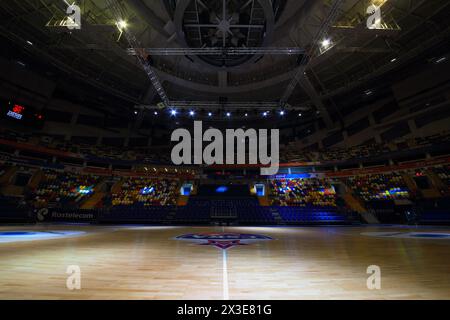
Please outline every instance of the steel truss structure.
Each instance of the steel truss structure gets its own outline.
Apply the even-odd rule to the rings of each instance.
[[[170,101],[161,83],[157,74],[146,60],[143,55],[136,55],[140,64],[147,74],[156,91],[165,105],[168,106],[170,105]],[[113,12],[117,22],[121,21],[123,16],[120,10],[120,5],[117,0],[107,0],[107,2],[112,11]],[[124,28],[123,32],[129,44],[133,48],[139,48],[139,43],[135,36],[128,30]]]
[[[127,54],[135,56],[143,52],[144,52],[150,55],[165,56],[182,56],[186,55],[219,56],[261,55],[297,55],[304,54],[306,50],[296,47],[286,47],[282,48],[270,47],[246,47],[238,48],[232,47],[228,48],[214,47],[206,48],[131,48],[127,49]]]
[[[204,109],[213,111],[216,110],[225,110],[229,111],[238,110],[256,110],[267,111],[275,109],[280,110],[287,110],[285,111],[294,110],[305,111],[310,110],[310,106],[297,106],[285,105],[282,109],[278,102],[263,102],[259,101],[239,102],[221,102],[193,101],[171,101],[170,108],[183,110]],[[162,109],[158,106],[149,106],[141,105],[135,107],[138,109],[146,109],[150,110],[157,109]]]

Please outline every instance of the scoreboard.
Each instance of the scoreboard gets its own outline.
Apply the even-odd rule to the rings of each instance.
[[[10,110],[8,110],[7,115],[8,116],[15,119],[20,120],[22,120],[25,111],[25,107],[21,105],[17,104],[12,104],[14,105],[10,106]]]
[[[20,125],[30,126],[35,128],[39,128],[43,126],[44,122],[44,116],[42,112],[31,106],[23,104],[13,100],[0,100],[1,105],[0,112],[1,112],[0,117]]]

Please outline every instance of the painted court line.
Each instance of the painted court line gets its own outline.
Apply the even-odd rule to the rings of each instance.
[[[227,260],[227,250],[222,250],[223,255],[223,299],[225,300],[229,300],[229,288],[228,279]]]
[[[223,299],[225,300],[229,300],[229,289],[228,276],[227,257],[227,250],[225,249],[226,250],[222,250],[223,270]],[[222,230],[222,232],[225,233],[225,228],[223,225]]]

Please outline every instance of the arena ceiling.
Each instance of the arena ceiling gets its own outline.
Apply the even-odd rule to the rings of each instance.
[[[417,56],[447,41],[449,37],[449,0],[330,0],[316,1],[294,0],[79,0],[74,2],[81,8],[82,26],[81,30],[70,30],[60,25],[66,16],[67,2],[63,0],[11,0],[0,2],[0,34],[17,48],[4,54],[11,59],[19,52],[21,59],[30,59],[32,67],[42,66],[49,77],[60,71],[76,83],[84,83],[126,103],[151,107],[162,100],[161,90],[172,103],[192,108],[192,101],[205,103],[210,108],[231,104],[266,108],[270,105],[301,110],[319,110],[326,119],[328,101],[338,94],[357,88],[364,88],[364,84],[407,65]],[[149,49],[162,48],[167,50],[166,54],[150,55],[152,75],[144,71],[141,58],[131,55],[129,49],[136,46]],[[367,9],[373,2],[381,7],[382,23],[376,30],[367,29]],[[246,48],[261,48],[260,53],[228,55],[225,50],[241,50]],[[270,53],[270,49],[294,48],[302,54]],[[219,48],[224,51],[215,55],[206,53],[209,48]],[[121,29],[116,23],[120,20],[126,21],[126,28]],[[157,91],[152,76],[161,87]],[[180,49],[190,50],[179,53]],[[130,35],[135,39],[130,43]],[[138,53],[143,57],[143,50]]]

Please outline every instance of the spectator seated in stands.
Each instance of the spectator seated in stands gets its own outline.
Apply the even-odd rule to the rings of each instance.
[[[145,207],[152,206],[165,206],[176,205],[176,200],[178,187],[178,183],[176,180],[164,179],[139,177],[135,178],[128,178],[123,184],[120,192],[112,195],[112,206],[141,206]]]
[[[395,200],[406,199],[410,199],[411,195],[402,176],[395,173],[388,174],[377,174],[354,177],[348,179],[347,185],[352,188],[354,194],[364,201]]]

